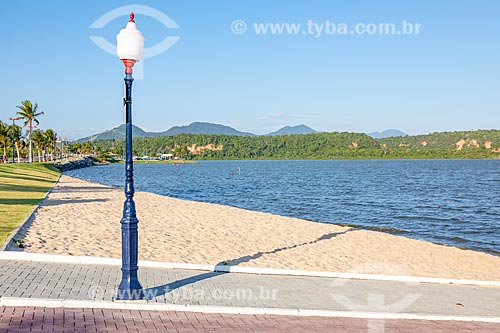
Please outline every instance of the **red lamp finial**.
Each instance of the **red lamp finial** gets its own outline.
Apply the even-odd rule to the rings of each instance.
[[[134,17],[135,17],[133,12],[131,12],[130,17],[129,23],[130,22],[134,22],[135,24]]]
[[[125,71],[127,74],[132,74],[132,68],[136,62],[136,60],[124,59],[122,59],[122,61],[124,64],[126,68]]]

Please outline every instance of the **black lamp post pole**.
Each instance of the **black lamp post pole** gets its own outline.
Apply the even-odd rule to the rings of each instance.
[[[133,80],[131,67],[129,73],[127,68],[125,77],[126,95],[124,102],[126,109],[126,153],[125,174],[126,178],[125,185],[125,193],[126,199],[124,203],[123,216],[121,220],[122,240],[122,279],[118,289],[116,299],[121,300],[135,300],[144,298],[142,287],[137,277],[138,267],[138,220],[136,216],[135,204],[133,198],[134,194],[133,169],[132,134],[132,84]]]

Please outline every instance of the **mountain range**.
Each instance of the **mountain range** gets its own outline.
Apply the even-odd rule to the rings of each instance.
[[[239,131],[231,127],[225,125],[203,122],[195,122],[184,126],[175,126],[165,131],[159,132],[149,132],[145,131],[139,127],[133,125],[133,137],[151,137],[172,136],[180,134],[214,134],[238,136],[256,136],[256,134]],[[76,142],[96,141],[105,140],[120,140],[125,138],[125,124],[106,131],[76,140]],[[288,135],[293,134],[305,134],[318,133],[315,130],[303,124],[295,126],[285,126],[277,131],[266,134],[264,136]],[[367,134],[375,138],[383,138],[391,136],[405,136],[406,134],[397,130],[391,129],[380,133],[378,132]]]

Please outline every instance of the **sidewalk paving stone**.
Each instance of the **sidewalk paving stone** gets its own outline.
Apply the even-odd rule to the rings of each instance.
[[[302,309],[340,311],[384,312],[399,312],[426,315],[440,315],[500,317],[500,288],[438,284],[394,282],[389,281],[355,280],[332,278],[224,273],[189,270],[149,268],[139,268],[139,277],[145,292],[150,302],[188,305],[192,304],[222,306]],[[120,278],[120,268],[115,266],[0,260],[0,296],[36,298],[112,301]]]

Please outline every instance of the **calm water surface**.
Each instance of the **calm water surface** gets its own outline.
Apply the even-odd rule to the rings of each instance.
[[[178,198],[215,203],[321,222],[348,224],[401,233],[406,236],[456,246],[500,254],[500,160],[364,160],[360,161],[202,161],[196,164],[135,164],[135,188],[139,191],[147,191]],[[124,186],[124,165],[116,164],[70,171],[65,174],[96,182],[116,186]]]

